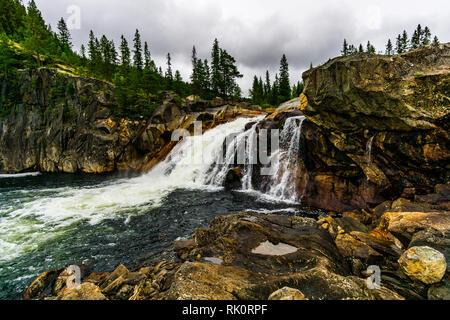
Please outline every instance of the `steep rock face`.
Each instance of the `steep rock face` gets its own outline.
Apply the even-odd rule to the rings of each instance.
[[[298,196],[303,204],[334,211],[342,212],[374,206],[386,200],[392,200],[401,196],[411,199],[415,196],[431,193],[435,185],[448,183],[450,156],[449,115],[450,111],[450,43],[437,46],[429,46],[397,56],[386,56],[359,54],[336,58],[321,66],[303,73],[305,90],[300,99],[300,107],[289,110],[281,110],[267,117],[258,127],[262,129],[282,129],[287,118],[303,114],[307,118],[302,125],[301,149],[299,169],[294,174]],[[257,176],[259,171],[255,170],[255,187],[261,190],[268,190],[266,178]]]
[[[115,117],[111,111],[118,107],[114,103],[112,85],[98,80],[73,76],[46,69],[21,71],[20,76],[22,103],[14,107],[10,114],[0,119],[0,172],[14,173],[30,170],[39,170],[44,172],[89,173],[101,173],[132,169],[144,171],[148,170],[159,161],[163,159],[175,144],[171,139],[172,132],[179,128],[192,129],[194,120],[203,120],[203,130],[240,116],[253,116],[260,114],[260,110],[247,110],[248,105],[229,105],[224,101],[190,101],[186,99],[180,99],[174,94],[168,93],[150,119],[133,120]]]
[[[331,193],[336,201],[349,206],[345,209],[350,209],[380,202],[383,199],[392,199],[401,195],[411,197],[416,194],[431,193],[435,184],[448,182],[450,153],[450,145],[448,120],[450,111],[450,43],[437,46],[430,46],[398,56],[379,56],[357,55],[335,59],[318,68],[308,71],[303,75],[305,83],[305,93],[308,103],[303,105],[302,111],[310,122],[304,136],[315,136],[317,140],[323,140],[323,145],[313,147],[321,156],[322,164],[312,158],[314,166],[308,168],[308,172],[314,176],[314,192],[319,198]],[[345,195],[334,191],[343,188],[353,196],[347,200]],[[338,162],[343,170],[336,171],[328,164]],[[310,204],[316,205],[318,201],[312,200]],[[320,176],[321,172],[326,172],[325,176]]]

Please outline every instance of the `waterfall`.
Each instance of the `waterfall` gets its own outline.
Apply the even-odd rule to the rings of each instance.
[[[368,141],[366,147],[366,158],[367,164],[369,167],[372,162],[372,151],[373,143],[375,136],[372,136]]]
[[[272,177],[272,186],[267,195],[283,200],[297,202],[300,200],[298,196],[295,182],[299,168],[299,160],[301,143],[302,127],[305,117],[301,116],[302,117],[293,117],[286,120],[285,125],[280,135],[280,148],[276,152],[277,162],[277,169]]]
[[[301,199],[298,195],[295,180],[299,173],[300,160],[302,127],[303,123],[306,118],[302,116],[287,118],[284,127],[279,135],[280,139],[279,148],[276,150],[272,150],[270,157],[272,168],[272,175],[268,177],[268,189],[265,196],[278,200],[297,202]],[[218,158],[210,172],[210,178],[207,183],[218,185],[223,185],[229,170],[234,167],[243,167],[242,182],[242,190],[247,191],[254,191],[253,181],[255,165],[258,165],[258,141],[257,123],[248,130],[234,137],[232,141],[226,144],[225,159]]]

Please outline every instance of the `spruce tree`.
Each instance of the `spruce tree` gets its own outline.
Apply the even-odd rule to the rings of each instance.
[[[267,69],[265,77],[264,94],[264,99],[267,104],[269,97],[271,90],[271,83],[269,71]]]
[[[349,49],[348,44],[346,39],[344,39],[343,46],[343,50],[342,48],[341,53],[343,56],[347,56],[349,52]]]
[[[390,55],[394,54],[393,46],[391,40],[389,39],[387,44],[386,47],[386,55]]]
[[[360,43],[358,51],[359,53],[363,53],[364,51],[363,45],[361,44]]]
[[[200,94],[201,92],[201,82],[199,78],[199,69],[197,53],[196,48],[197,47],[193,46],[191,59],[192,65],[191,84],[195,95],[196,94]]]
[[[154,71],[155,67],[155,65],[152,59],[151,60],[151,55],[148,44],[146,41],[144,44],[144,69],[146,69],[148,71]]]
[[[368,41],[366,49],[367,51],[367,53],[374,54],[376,53],[376,49],[375,48],[370,42],[371,41]]]
[[[220,50],[219,43],[217,39],[215,39],[214,42],[211,54],[211,84],[213,95],[214,93],[217,97],[219,95],[219,91],[222,86],[221,68],[220,64],[221,64]]]
[[[58,35],[57,37],[59,40],[63,45],[63,46],[67,47],[71,49],[72,48],[71,37],[70,33],[67,27],[67,25],[64,19],[62,17],[57,24],[58,31]]]
[[[139,72],[143,70],[143,66],[142,49],[141,37],[138,29],[136,29],[134,40],[134,48],[133,52],[134,54],[133,58],[134,62],[134,66]]]
[[[401,38],[402,52],[407,52],[410,46],[409,47],[409,42],[408,35],[406,31],[407,30],[404,30]]]
[[[236,90],[238,86],[236,82],[236,78],[242,78],[243,76],[237,68],[235,58],[230,55],[226,50],[220,49],[219,75],[221,82],[220,81],[219,91],[223,98],[227,98],[232,96]]]
[[[423,33],[423,36],[421,45],[429,45],[431,42],[431,33],[430,29],[426,26]]]
[[[439,45],[440,43],[440,42],[437,36],[435,36],[433,40],[433,45]]]
[[[165,76],[169,90],[170,89],[172,88],[173,80],[173,74],[172,69],[171,56],[169,52],[167,55],[167,69],[165,75]]]
[[[131,55],[129,47],[126,39],[122,34],[121,39],[120,51],[121,57],[120,62],[122,73],[123,74],[127,74],[129,70],[131,63]]]
[[[420,35],[417,30],[415,30],[411,39],[411,49],[415,49],[419,48],[421,43],[420,40]]]
[[[42,17],[41,12],[37,8],[34,0],[31,0],[28,5],[27,10],[27,15],[25,16],[24,25],[25,35],[24,33],[25,41],[25,46],[32,50],[36,56],[37,62],[40,67],[41,63],[41,55],[44,49],[45,43],[49,36],[49,33]]]
[[[280,62],[280,66],[279,85],[279,94],[280,98],[285,101],[279,101],[282,102],[287,101],[291,99],[291,91],[289,75],[289,68],[287,59],[284,53]]]

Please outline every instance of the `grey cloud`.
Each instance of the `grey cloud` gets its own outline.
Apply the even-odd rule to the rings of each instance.
[[[419,23],[429,26],[433,33],[437,33],[442,41],[448,39],[450,32],[448,18],[449,6],[445,0],[435,0],[423,5],[423,1],[415,0],[390,1],[386,0],[370,1],[334,0],[312,1],[286,0],[282,1],[259,0],[135,0],[131,1],[105,0],[36,0],[46,20],[54,26],[60,17],[67,17],[66,8],[71,5],[77,5],[81,8],[82,18],[82,30],[72,30],[73,43],[78,49],[81,44],[87,42],[89,30],[94,30],[97,36],[105,34],[118,44],[121,34],[125,34],[131,43],[136,27],[140,30],[144,40],[149,42],[150,48],[155,61],[164,68],[167,51],[172,54],[174,67],[180,70],[184,79],[188,79],[190,72],[190,57],[192,46],[195,45],[200,56],[208,59],[213,40],[217,37],[223,46],[236,58],[245,77],[240,81],[244,93],[248,92],[254,74],[264,76],[265,70],[269,70],[272,77],[277,70],[282,53],[287,55],[291,71],[292,82],[300,80],[301,74],[312,63],[318,65],[339,54],[341,44],[344,37],[355,45],[366,44],[369,39],[379,50],[383,50],[388,38],[394,39],[396,35],[404,29],[411,30]],[[380,17],[375,16],[374,28],[370,27],[372,17],[369,12],[374,8]]]

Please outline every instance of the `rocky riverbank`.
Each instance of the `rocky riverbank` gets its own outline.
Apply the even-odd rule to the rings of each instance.
[[[243,300],[288,299],[450,299],[449,254],[450,242],[449,131],[448,123],[450,100],[450,43],[436,46],[429,46],[397,56],[384,56],[361,54],[337,58],[304,73],[305,89],[298,108],[284,108],[273,113],[256,126],[257,134],[263,129],[282,129],[289,118],[304,115],[301,125],[299,164],[293,181],[302,204],[324,209],[329,213],[314,218],[242,213],[214,218],[209,228],[196,230],[191,240],[177,241],[158,264],[150,261],[130,270],[120,265],[114,272],[101,274],[84,274],[81,286],[73,289],[64,287],[69,274],[68,270],[50,271],[39,276],[24,293],[25,299],[106,299],[117,300],[164,299],[239,299]],[[230,190],[242,185],[242,167],[231,165],[227,186]],[[267,192],[268,182],[259,173],[262,165],[258,164],[252,172],[253,188]],[[368,284],[367,278],[379,280]]]
[[[167,259],[156,264],[149,262],[130,270],[121,264],[114,272],[101,274],[85,274],[80,288],[66,289],[66,284],[70,271],[61,270],[42,273],[23,294],[25,299],[98,299],[107,300],[186,299],[254,300],[287,299],[450,299],[450,282],[448,261],[450,244],[450,211],[442,209],[444,204],[448,210],[449,188],[441,185],[436,188],[437,193],[428,196],[434,199],[434,205],[427,204],[418,199],[414,203],[402,198],[379,205],[372,211],[347,212],[341,215],[324,215],[315,219],[273,214],[269,215],[241,213],[215,218],[208,229],[197,229],[191,240],[175,242],[173,248],[166,253]],[[379,288],[368,287],[366,279],[371,275],[367,270],[370,265],[377,265],[381,271]]]

